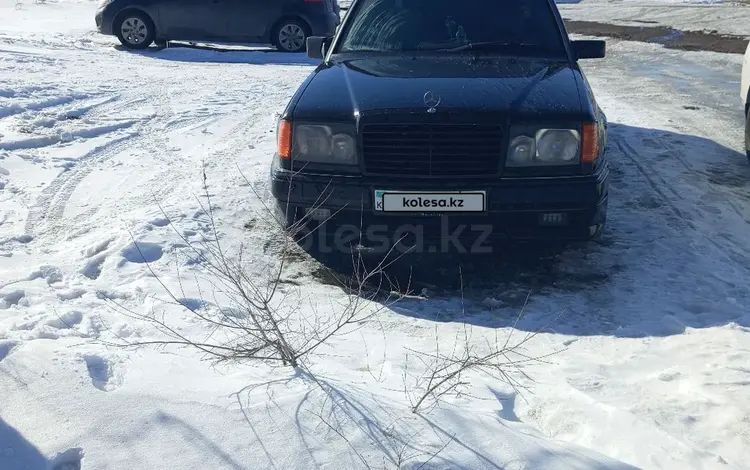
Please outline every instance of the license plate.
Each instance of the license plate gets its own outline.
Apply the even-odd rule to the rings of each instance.
[[[375,190],[375,210],[385,212],[484,212],[486,208],[486,191],[445,192],[403,191],[397,191]]]

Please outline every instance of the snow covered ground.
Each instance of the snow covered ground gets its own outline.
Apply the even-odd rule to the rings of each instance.
[[[642,26],[662,25],[685,31],[716,31],[722,34],[730,34],[750,37],[750,8],[746,2],[737,2],[717,0],[557,0],[564,17],[573,20],[585,20],[625,25]]]
[[[612,193],[609,228],[602,243],[567,252],[546,266],[517,265],[496,267],[496,277],[464,292],[453,289],[459,268],[450,265],[444,283],[426,298],[409,298],[389,307],[348,335],[337,336],[310,357],[309,375],[253,363],[213,366],[194,350],[179,348],[120,349],[109,344],[161,339],[154,326],[111,308],[114,302],[140,314],[156,308],[181,334],[205,338],[219,334],[165,299],[165,287],[179,293],[178,302],[194,306],[211,297],[203,264],[185,245],[214,235],[201,186],[205,166],[219,240],[230,250],[245,244],[248,274],[261,279],[278,260],[261,204],[251,191],[265,192],[276,117],[313,64],[305,58],[269,52],[220,53],[177,48],[139,53],[116,50],[114,40],[92,32],[94,6],[88,3],[34,4],[0,0],[0,467],[11,470],[81,462],[83,469],[169,469],[366,468],[392,468],[405,447],[403,468],[444,469],[741,469],[750,461],[750,208],[750,169],[741,150],[743,120],[737,93],[741,56],[666,50],[654,45],[610,42],[608,59],[584,65],[611,124]],[[528,390],[520,392],[480,371],[465,376],[470,385],[463,397],[447,397],[442,406],[422,415],[411,414],[404,389],[415,391],[410,374],[419,369],[407,348],[430,354],[437,343],[447,349],[470,328],[471,343],[480,347],[496,336],[521,338],[557,320],[526,344],[525,354],[548,359],[527,363],[515,378]],[[283,294],[309,314],[335,312],[346,298],[340,290],[322,281],[312,260],[297,259],[284,272]],[[520,319],[515,323],[529,289],[532,293]],[[229,306],[222,298],[207,309]]]

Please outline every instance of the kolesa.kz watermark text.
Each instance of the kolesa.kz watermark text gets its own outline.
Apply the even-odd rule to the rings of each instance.
[[[313,227],[303,227],[298,237],[301,241],[300,245],[307,250],[313,248],[320,253],[352,253],[358,246],[368,251],[383,252],[394,251],[400,253],[447,253],[484,254],[492,252],[492,247],[487,242],[493,231],[492,225],[482,224],[459,224],[451,226],[446,218],[442,218],[439,232],[435,234],[435,227],[418,224],[406,224],[395,227],[382,224],[372,224],[363,229],[357,225],[349,224],[336,225],[334,229],[326,224]],[[450,200],[444,200],[445,203],[450,204]],[[414,196],[414,200],[420,199]]]

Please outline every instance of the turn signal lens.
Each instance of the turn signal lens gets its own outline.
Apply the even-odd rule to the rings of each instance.
[[[582,127],[582,143],[581,147],[582,151],[581,158],[581,163],[593,163],[598,159],[600,148],[598,128],[596,123],[584,123]]]
[[[292,140],[292,125],[290,121],[286,120],[280,120],[277,130],[277,153],[280,159],[284,160],[288,160],[291,158]]]

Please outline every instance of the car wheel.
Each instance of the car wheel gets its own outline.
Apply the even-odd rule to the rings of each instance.
[[[749,163],[750,161],[750,112],[746,112],[745,117],[745,143],[746,155],[748,159]]]
[[[297,20],[285,20],[275,29],[274,36],[274,44],[278,50],[285,52],[297,53],[305,51],[306,46],[306,40],[309,34],[307,26]]]
[[[155,28],[153,23],[149,17],[144,13],[137,11],[129,11],[121,14],[115,22],[114,28],[117,36],[122,45],[130,49],[145,49],[149,47],[154,40],[155,34]]]

